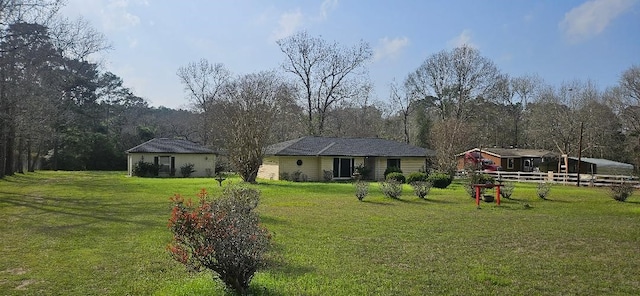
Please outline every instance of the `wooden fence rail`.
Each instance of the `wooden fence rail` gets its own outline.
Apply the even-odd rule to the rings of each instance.
[[[497,180],[523,182],[548,182],[571,185],[577,185],[577,180],[578,176],[576,173],[532,172],[516,172],[494,171],[485,171],[481,173],[489,174]],[[580,180],[581,186],[609,186],[613,184],[619,184],[623,182],[632,184],[637,187],[640,187],[640,180],[637,176],[621,175],[580,174]]]

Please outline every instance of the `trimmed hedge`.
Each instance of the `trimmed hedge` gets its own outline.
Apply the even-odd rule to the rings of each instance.
[[[403,172],[400,168],[396,167],[387,167],[384,172],[384,176],[386,180],[388,174],[394,172],[403,173]]]
[[[443,173],[435,173],[428,176],[427,181],[431,183],[433,187],[443,189],[447,187],[451,184],[453,179],[452,178],[449,174]]]
[[[406,178],[405,177],[402,173],[398,172],[392,172],[386,175],[386,180],[394,180],[402,184],[406,182]]]
[[[426,173],[418,172],[412,172],[414,173],[410,173],[407,179],[407,183],[412,184],[410,183],[419,182],[423,182],[427,181],[428,176]]]

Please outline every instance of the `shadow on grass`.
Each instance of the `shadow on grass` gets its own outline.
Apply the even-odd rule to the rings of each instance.
[[[447,204],[454,203],[454,202],[450,200],[432,199],[428,197],[424,200],[427,202],[432,203]]]
[[[265,215],[260,215],[260,220],[262,223],[271,224],[288,224],[288,222],[287,220],[276,217]]]
[[[8,192],[0,192],[4,196],[0,198],[0,204],[3,203],[18,207],[25,207],[35,211],[55,214],[63,216],[70,216],[95,220],[120,223],[133,223],[148,227],[157,226],[158,222],[146,221],[139,221],[121,218],[121,216],[132,216],[128,213],[134,214],[135,216],[151,214],[143,210],[150,211],[149,203],[147,202],[137,204],[133,203],[101,204],[100,201],[75,198],[48,197],[44,196],[14,193]],[[22,216],[38,214],[40,213],[32,213],[22,214]]]
[[[282,296],[286,295],[281,292],[273,290],[270,290],[269,288],[262,286],[261,285],[252,283],[249,288],[249,291],[248,295],[267,296],[272,296],[270,295],[278,296]],[[231,296],[238,295],[232,292],[229,292],[224,295],[227,295]]]
[[[396,200],[404,203],[415,204],[427,204],[428,202],[428,200],[426,199],[414,198],[416,199],[407,199],[397,198],[399,199],[394,199]]]
[[[538,199],[541,201],[545,201],[557,203],[570,203],[570,201],[564,200],[553,199],[547,198],[543,198],[545,199]]]
[[[298,277],[305,275],[305,274],[314,272],[315,268],[312,266],[295,265],[288,262],[281,254],[283,253],[284,249],[283,245],[275,243],[271,244],[271,250],[268,254],[264,259],[264,265],[263,270],[273,274],[277,278],[280,274],[283,278]]]
[[[377,201],[373,200],[369,200],[365,199],[361,201],[361,202],[374,205],[389,206],[393,206],[393,204],[392,203]]]

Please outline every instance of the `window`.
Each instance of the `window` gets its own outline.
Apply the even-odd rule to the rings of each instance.
[[[354,163],[354,159],[352,158],[334,158],[333,163],[333,177],[336,178],[350,178],[353,174]]]
[[[509,169],[513,169],[514,167],[514,159],[512,158],[508,158],[507,161],[507,168]]]
[[[387,168],[395,167],[396,168],[400,169],[401,167],[400,159],[387,159]]]
[[[170,173],[171,171],[171,160],[170,156],[159,156],[158,158],[159,172],[164,173]]]
[[[154,157],[154,162],[159,168],[159,173],[166,174],[173,176],[175,172],[175,157],[167,156],[158,156]]]

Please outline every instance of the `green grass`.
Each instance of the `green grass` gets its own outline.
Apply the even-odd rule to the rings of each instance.
[[[553,295],[640,295],[640,198],[636,194],[624,203],[612,200],[604,189],[554,185],[547,200],[537,199],[535,184],[517,184],[512,200],[503,200],[501,207],[483,202],[479,210],[457,182],[446,189],[432,189],[426,200],[415,198],[407,185],[400,200],[384,198],[374,183],[363,203],[356,200],[354,187],[347,183],[301,183],[262,181],[257,186],[263,194],[259,210],[263,224],[273,233],[273,245],[266,268],[257,273],[252,283],[253,294],[262,295]],[[191,274],[170,258],[165,248],[171,237],[166,226],[170,211],[169,197],[176,193],[193,198],[200,188],[206,188],[215,195],[221,190],[213,179],[152,179],[128,178],[121,172],[39,172],[0,179],[0,295],[225,295],[224,288],[207,273]]]

